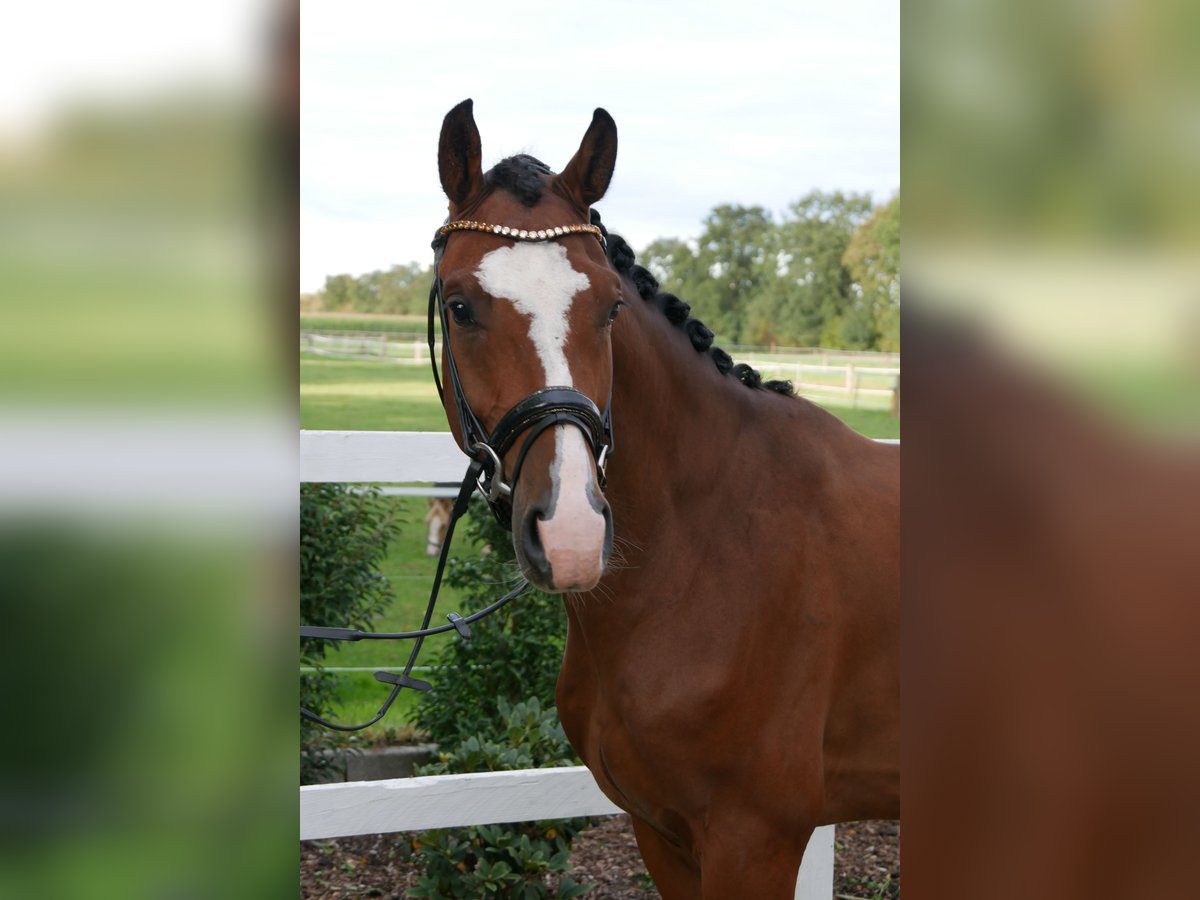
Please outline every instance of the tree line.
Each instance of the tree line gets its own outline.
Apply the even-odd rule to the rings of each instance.
[[[875,208],[867,194],[813,191],[789,205],[779,217],[762,207],[726,204],[715,207],[704,220],[704,230],[697,239],[659,238],[637,256],[663,285],[691,305],[694,314],[714,330],[723,343],[777,346],[811,346],[899,351],[899,319],[900,213],[898,196]],[[323,290],[305,304],[311,309],[420,315],[426,309],[431,269],[415,262],[357,276],[328,276]]]

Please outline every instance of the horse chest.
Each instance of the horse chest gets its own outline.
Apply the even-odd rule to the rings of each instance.
[[[700,654],[686,663],[665,661],[663,651],[631,653],[628,658],[610,659],[603,668],[577,646],[580,636],[571,634],[559,684],[559,713],[571,742],[600,785],[615,803],[654,823],[702,819],[714,785],[724,774],[738,767],[745,745],[747,705],[737,703],[738,684],[716,660]]]

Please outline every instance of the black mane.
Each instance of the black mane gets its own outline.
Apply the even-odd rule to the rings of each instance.
[[[634,252],[622,237],[608,232],[596,211],[591,210],[591,223],[600,228],[606,239],[609,259],[618,272],[629,277],[644,300],[654,304],[671,322],[684,329],[697,352],[707,353],[722,374],[731,374],[748,387],[764,389],[794,397],[793,383],[785,380],[763,380],[759,372],[747,364],[735,364],[729,354],[720,348],[713,346],[714,334],[703,322],[690,316],[690,306],[675,295],[660,291],[658,282],[648,270],[637,264]]]

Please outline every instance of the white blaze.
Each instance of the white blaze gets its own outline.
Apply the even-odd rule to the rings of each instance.
[[[568,314],[575,295],[588,287],[590,283],[586,275],[573,269],[563,246],[556,243],[520,243],[490,252],[483,257],[476,273],[481,286],[494,297],[510,301],[517,310],[530,317],[530,336],[543,367],[548,386],[574,386],[564,350],[568,328]]]
[[[481,259],[476,275],[482,288],[495,298],[508,301],[530,319],[529,334],[544,371],[547,386],[575,387],[565,353],[570,309],[575,296],[591,284],[586,275],[572,268],[563,245],[555,243],[519,243],[489,252]],[[591,586],[601,573],[605,521],[590,503],[594,462],[581,433],[574,425],[555,427],[556,448],[550,476],[553,487],[552,508],[537,526],[558,587]]]

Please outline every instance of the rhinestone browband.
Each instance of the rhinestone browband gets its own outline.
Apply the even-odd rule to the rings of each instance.
[[[575,233],[590,233],[603,243],[603,234],[597,226],[586,224],[575,224],[544,229],[528,230],[467,220],[456,220],[441,226],[438,231],[438,236],[443,237],[454,231],[472,231],[487,232],[522,241],[544,241]]]

